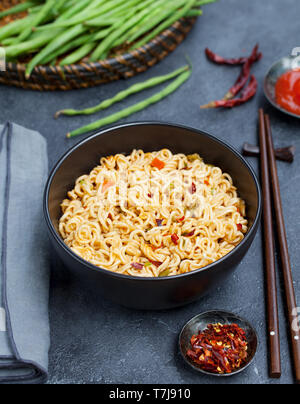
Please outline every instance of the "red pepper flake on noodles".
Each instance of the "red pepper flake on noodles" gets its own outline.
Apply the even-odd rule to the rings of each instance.
[[[213,373],[228,374],[240,368],[246,361],[248,357],[248,344],[245,331],[236,324],[226,325],[219,324],[209,324],[204,331],[199,331],[198,335],[193,335],[191,339],[191,349],[187,350],[187,355],[191,360],[199,365],[202,369]]]
[[[178,238],[177,234],[172,234],[171,236],[172,242],[173,240],[173,243],[177,245],[179,240],[179,236]]]
[[[131,265],[134,269],[141,270],[144,268],[144,265],[143,265],[139,263],[132,263]]]
[[[159,169],[160,170],[164,168],[165,167],[165,163],[157,158],[156,158],[152,161],[151,166]]]
[[[237,227],[238,231],[242,231],[243,229],[243,228],[242,224],[237,224]]]
[[[182,234],[186,237],[190,237],[194,236],[195,232],[195,230],[192,231],[188,233],[187,233]]]
[[[193,194],[195,194],[197,190],[196,185],[194,182],[191,184],[190,191],[190,193]]]
[[[159,267],[162,265],[162,262],[157,261],[149,260],[151,263],[152,264],[158,268]]]

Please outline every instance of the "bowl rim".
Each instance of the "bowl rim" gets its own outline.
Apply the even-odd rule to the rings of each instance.
[[[246,244],[248,240],[256,231],[257,226],[261,216],[262,208],[262,195],[258,179],[252,167],[240,153],[232,146],[226,142],[204,131],[183,125],[168,122],[154,121],[140,121],[113,126],[91,135],[77,143],[61,156],[50,172],[44,191],[43,200],[43,211],[47,226],[52,236],[55,240],[66,253],[81,264],[86,266],[90,269],[117,278],[130,280],[134,281],[161,282],[168,280],[172,280],[183,279],[192,275],[195,275],[201,272],[213,270],[216,264],[220,264],[228,259]],[[54,227],[50,218],[49,205],[49,197],[51,185],[56,173],[64,161],[76,150],[93,139],[113,131],[135,126],[145,126],[147,125],[172,127],[190,131],[194,133],[203,135],[218,143],[232,152],[248,169],[254,181],[256,187],[258,200],[258,205],[254,221],[250,229],[240,244],[225,256],[214,262],[206,266],[187,273],[165,277],[145,277],[131,276],[118,273],[96,266],[80,257],[67,246]]]
[[[289,111],[281,106],[271,97],[269,92],[267,88],[268,81],[268,77],[269,77],[272,70],[284,60],[287,59],[292,59],[295,57],[291,56],[285,56],[273,63],[269,69],[267,71],[264,77],[263,87],[264,93],[264,94],[266,98],[272,106],[281,112],[297,119],[300,119],[300,115],[298,115],[290,111]]]
[[[180,332],[178,341],[179,349],[181,355],[184,361],[193,369],[198,372],[209,376],[218,377],[228,377],[237,375],[247,369],[254,361],[258,351],[260,344],[257,329],[247,320],[239,315],[232,312],[227,311],[223,309],[218,309],[214,310],[209,310],[198,314],[193,317],[185,323]],[[222,374],[210,372],[203,369],[189,361],[186,356],[186,353],[183,352],[181,342],[184,331],[188,327],[191,322],[200,317],[202,317],[212,313],[220,313],[234,318],[245,324],[252,330],[256,340],[256,348],[251,359],[242,367],[230,373],[226,373]]]

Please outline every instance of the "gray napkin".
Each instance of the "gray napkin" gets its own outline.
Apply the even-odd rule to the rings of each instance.
[[[1,255],[0,276],[0,383],[42,383],[47,379],[48,353],[50,340],[48,310],[49,288],[49,267],[47,239],[42,210],[42,198],[48,170],[47,151],[46,142],[40,134],[23,128],[14,124],[8,123],[0,127],[0,248]]]

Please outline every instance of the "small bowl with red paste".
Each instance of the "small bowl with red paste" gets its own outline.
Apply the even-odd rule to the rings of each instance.
[[[275,63],[268,72],[265,78],[264,87],[265,95],[272,105],[281,111],[299,119],[300,117],[300,57],[294,57],[286,57]]]
[[[223,311],[210,311],[198,315],[190,320],[184,327],[180,335],[179,342],[180,351],[186,363],[196,370],[205,374],[216,376],[231,376],[239,373],[247,368],[253,362],[258,346],[258,340],[256,331],[247,321],[231,313]]]

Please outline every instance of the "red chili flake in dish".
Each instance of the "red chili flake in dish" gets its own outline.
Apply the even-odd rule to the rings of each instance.
[[[177,245],[179,240],[179,236],[178,238],[177,234],[172,234],[171,236],[172,242],[173,240],[173,243]]]
[[[157,267],[160,267],[162,264],[162,262],[157,261],[149,260],[151,263],[152,264]]]
[[[237,224],[237,227],[238,231],[242,231],[243,229],[242,224]]]
[[[192,231],[188,233],[184,233],[185,238],[186,237],[190,237],[194,236],[195,232],[195,230]]]
[[[134,269],[141,270],[144,268],[144,265],[143,265],[139,263],[132,263],[131,265]]]
[[[151,198],[152,198],[152,194],[150,193],[148,193],[148,197]]]
[[[248,357],[248,344],[245,331],[236,324],[225,325],[219,324],[209,324],[204,331],[199,331],[198,335],[193,335],[191,339],[191,348],[187,352],[187,356],[200,366],[203,370],[214,373],[223,374],[228,374],[240,368],[246,361]]]
[[[209,185],[209,181],[206,179],[205,181],[204,179],[204,184],[208,186]]]
[[[110,213],[109,212],[108,217],[110,220],[113,220],[112,214]]]
[[[165,163],[157,158],[156,158],[152,161],[151,166],[159,169],[160,170],[164,168],[165,167]]]
[[[185,216],[181,217],[183,218],[177,219],[177,222],[183,222],[185,220]]]
[[[195,194],[197,190],[196,185],[194,182],[191,184],[190,190],[189,190],[191,194]]]

